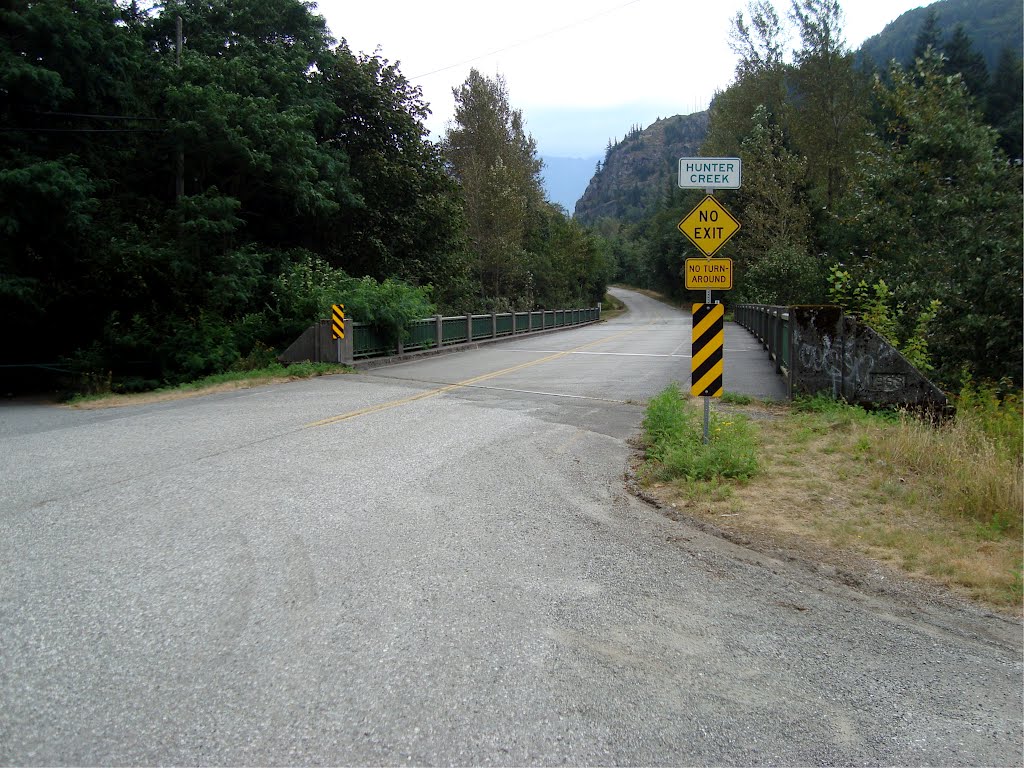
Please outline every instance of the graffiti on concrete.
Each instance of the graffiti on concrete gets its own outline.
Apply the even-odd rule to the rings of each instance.
[[[846,398],[849,402],[868,403],[875,405],[912,403],[945,406],[945,395],[923,376],[887,341],[855,318],[846,317],[839,308],[826,306],[802,306],[789,308],[792,333],[790,384],[793,394],[812,394],[831,391],[833,396]]]
[[[884,373],[872,373],[870,377],[866,388],[872,392],[891,393],[896,393],[903,389],[906,385],[906,377],[900,374]]]
[[[804,369],[824,374],[834,382],[846,379],[856,387],[867,381],[872,374],[872,370],[875,366],[875,360],[873,356],[854,345],[833,344],[833,339],[824,335],[820,340],[820,344],[801,343],[798,350],[799,363]]]

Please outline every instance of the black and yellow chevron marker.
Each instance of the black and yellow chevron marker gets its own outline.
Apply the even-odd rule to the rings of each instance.
[[[345,317],[343,304],[334,304],[332,307],[332,339],[338,340],[345,338]]]
[[[723,304],[693,304],[692,362],[691,367],[692,373],[691,396],[702,396],[721,397],[723,390],[723,382],[724,308]]]

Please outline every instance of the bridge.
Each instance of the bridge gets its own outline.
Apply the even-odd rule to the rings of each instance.
[[[727,391],[776,401],[823,392],[849,402],[872,406],[901,405],[943,409],[947,398],[885,340],[868,327],[831,305],[790,307],[742,304],[729,308],[735,320],[725,324],[723,380]],[[346,319],[346,339],[334,342],[327,319],[309,328],[280,358],[284,363],[305,360],[342,362],[359,366],[391,363],[559,330],[600,321],[600,307],[570,309],[427,318],[413,322],[406,342],[388,340],[367,324]],[[613,287],[609,291],[630,308],[625,320],[657,323],[657,333],[670,344],[666,349],[631,354],[678,363],[677,378],[687,381],[693,321],[688,312],[674,309],[636,291]]]

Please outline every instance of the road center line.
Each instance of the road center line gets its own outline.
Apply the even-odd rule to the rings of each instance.
[[[463,387],[467,387],[505,375],[558,359],[645,329],[653,323],[642,326],[589,342],[573,349],[557,352],[536,360],[520,364],[406,397],[330,417],[304,425],[304,428],[312,428],[330,425],[361,416],[368,415],[439,395]]]

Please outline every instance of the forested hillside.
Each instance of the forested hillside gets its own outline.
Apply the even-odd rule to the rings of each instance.
[[[378,56],[357,55],[333,39],[322,18],[298,0],[176,0],[149,6],[111,0],[16,0],[0,9],[0,313],[5,332],[1,370],[28,363],[51,363],[116,388],[140,388],[272,359],[275,350],[340,300],[352,315],[400,335],[406,319],[439,310],[463,312],[509,307],[592,305],[602,297],[608,270],[594,239],[544,200],[535,170],[500,180],[490,171],[513,156],[532,170],[535,159],[532,140],[511,130],[517,119],[501,84],[481,78],[467,85],[463,106],[476,96],[477,122],[455,119],[468,147],[457,159],[429,140],[423,122],[428,108],[397,66]],[[469,205],[462,161],[484,173]],[[496,220],[504,226],[501,242],[479,239]],[[516,279],[494,279],[494,262],[506,263]],[[485,138],[476,134],[488,120],[497,130]]]
[[[936,31],[947,40],[952,38],[957,27],[961,28],[990,71],[996,69],[1002,52],[1007,49],[1020,56],[1024,45],[1024,6],[1017,0],[939,0],[932,4],[907,11],[878,33],[864,41],[857,55],[864,62],[883,70],[887,68],[890,61],[895,60],[904,66],[912,65],[920,32],[933,16]]]
[[[844,41],[841,8],[837,0],[793,0],[780,12],[767,0],[756,0],[734,19],[731,42],[738,59],[735,80],[711,105],[708,135],[697,155],[742,157],[743,188],[718,195],[743,227],[718,255],[734,259],[735,287],[723,300],[780,304],[835,302],[862,316],[947,389],[971,379],[998,380],[1020,387],[1022,370],[1022,276],[1021,61],[1015,50],[1003,50],[997,70],[988,73],[962,27],[947,35],[927,13],[915,39],[916,62],[872,76],[861,68]],[[699,255],[675,227],[703,193],[670,188],[638,219],[607,217],[593,223],[615,257],[617,280],[685,296],[680,272],[685,258]],[[790,56],[785,39],[797,41]]]
[[[679,157],[696,155],[707,134],[708,112],[700,112],[685,116],[681,115],[661,119],[643,129],[636,125],[619,141],[609,141],[604,160],[598,164],[590,183],[575,208],[575,216],[581,223],[594,224],[603,218],[623,222],[636,222],[656,209],[667,188],[673,186]]]

